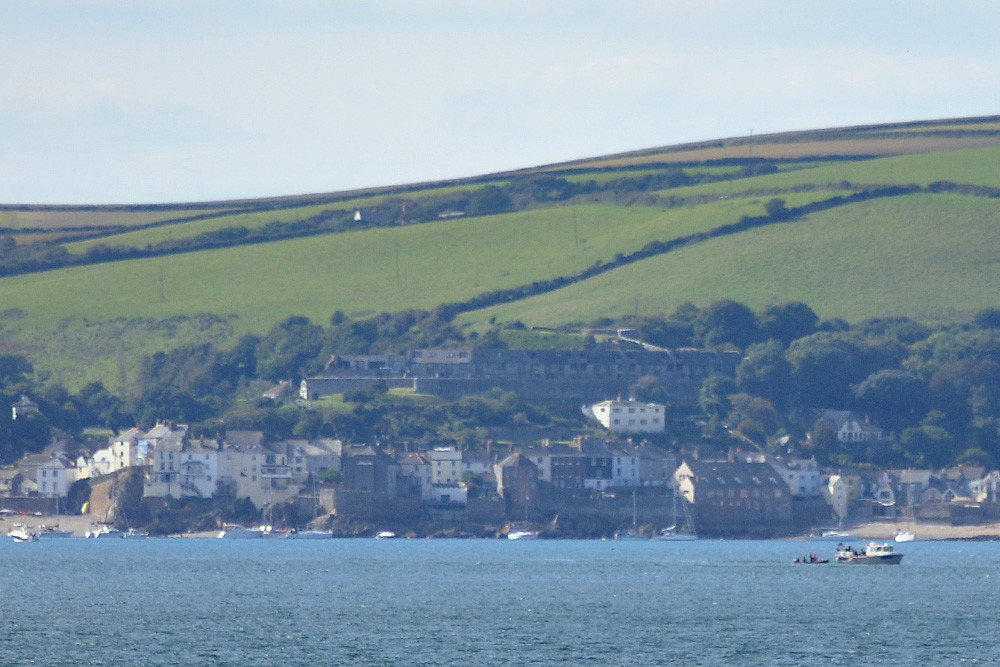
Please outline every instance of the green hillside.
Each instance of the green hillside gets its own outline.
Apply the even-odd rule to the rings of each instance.
[[[794,133],[664,148],[459,181],[320,195],[154,207],[0,207],[0,234],[8,275],[0,279],[0,352],[26,354],[40,373],[73,388],[96,378],[126,392],[142,356],[200,340],[228,347],[243,333],[262,334],[288,315],[303,315],[324,324],[336,309],[358,318],[377,313],[464,303],[489,293],[498,305],[473,311],[458,305],[458,322],[483,331],[491,320],[555,327],[615,315],[666,313],[687,300],[700,305],[730,297],[756,308],[775,301],[804,300],[822,317],[862,318],[898,314],[934,321],[962,320],[977,309],[996,305],[1000,189],[1000,121],[990,118]],[[774,198],[790,209],[849,195],[867,200],[840,199],[792,220],[767,219],[765,209]],[[356,228],[296,226],[332,216],[350,217],[354,210],[366,211]],[[475,215],[476,197],[492,190],[501,197],[503,214]],[[95,245],[134,253],[90,258]],[[183,252],[157,249],[156,243],[190,242]],[[222,234],[211,249],[196,244],[205,234]],[[246,230],[279,230],[274,238],[245,236]],[[923,188],[922,192],[884,190],[894,184]],[[87,239],[61,245],[57,239],[85,234]],[[751,227],[726,227],[747,219],[757,220]],[[668,248],[662,244],[683,238],[684,247]],[[53,268],[82,260],[95,263]]]
[[[526,300],[462,315],[458,321],[483,326],[490,317],[502,322],[518,320],[529,326],[551,326],[633,314],[668,313],[687,300],[702,306],[716,299],[731,298],[758,309],[772,302],[796,300],[808,303],[824,318],[840,317],[850,321],[901,314],[928,321],[964,320],[976,310],[995,304],[1000,290],[1000,204],[994,200],[965,198],[948,195],[914,195],[854,205],[810,216],[803,221],[774,226],[707,241],[616,270],[578,284]]]

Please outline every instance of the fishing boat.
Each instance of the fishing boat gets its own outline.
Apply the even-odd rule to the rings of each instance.
[[[143,539],[149,537],[148,533],[138,530],[134,528],[130,528],[122,534],[122,539]]]
[[[856,549],[850,545],[838,544],[836,551],[836,562],[848,564],[897,564],[901,562],[903,554],[895,551],[891,543],[883,543],[869,542],[863,550]]]
[[[43,539],[54,538],[67,538],[73,536],[73,532],[68,530],[61,530],[56,527],[52,527],[43,525],[39,527],[38,537]]]

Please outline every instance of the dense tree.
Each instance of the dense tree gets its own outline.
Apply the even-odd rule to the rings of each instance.
[[[702,410],[716,422],[726,418],[733,408],[729,397],[738,392],[735,382],[730,378],[722,376],[712,376],[703,382],[700,392],[699,403]]]
[[[763,445],[767,437],[775,433],[780,425],[780,417],[771,402],[762,398],[743,393],[739,393],[730,396],[733,414],[738,416],[736,428],[741,434],[759,445]]]
[[[1000,329],[1000,309],[996,308],[989,308],[978,311],[974,316],[972,322],[977,328],[984,329]]]
[[[275,381],[286,379],[299,379],[321,367],[318,356],[323,346],[324,331],[321,327],[314,325],[306,317],[291,317],[275,327],[257,344],[256,351],[258,376]]]
[[[756,315],[746,306],[733,300],[722,300],[713,302],[700,311],[694,323],[695,337],[707,346],[715,346],[729,343],[742,349],[762,338]]]
[[[854,388],[854,394],[860,409],[871,415],[875,422],[884,428],[897,432],[906,427],[916,424],[927,408],[927,388],[924,382],[910,372],[888,369],[879,371],[871,375]]]
[[[469,196],[468,211],[471,215],[484,215],[493,214],[510,211],[514,208],[514,203],[510,196],[500,187],[493,185],[489,185],[474,192]]]
[[[784,350],[781,344],[773,339],[766,343],[751,345],[736,370],[736,385],[740,391],[766,398],[780,408],[787,407],[791,388],[791,365],[785,356]]]
[[[819,320],[818,316],[807,304],[800,302],[788,302],[783,304],[770,305],[763,309],[758,317],[760,327],[766,337],[780,341],[786,347],[794,340],[810,335],[816,332]]]
[[[639,321],[637,325],[642,339],[652,344],[667,348],[688,347],[693,344],[693,327],[691,323],[672,319],[654,318],[644,318]]]
[[[27,382],[33,372],[32,364],[24,357],[19,355],[0,355],[0,389],[5,390],[10,386]]]
[[[821,332],[798,340],[792,343],[786,355],[791,365],[792,398],[798,406],[817,408],[844,408],[850,406],[853,400],[851,385],[861,381],[870,372],[859,363],[862,356],[858,346],[841,335]]]

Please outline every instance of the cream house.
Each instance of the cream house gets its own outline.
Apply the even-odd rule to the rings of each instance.
[[[662,404],[644,403],[636,401],[607,400],[587,407],[583,412],[588,416],[595,418],[607,429],[614,432],[647,433],[663,433],[665,429],[665,408]]]

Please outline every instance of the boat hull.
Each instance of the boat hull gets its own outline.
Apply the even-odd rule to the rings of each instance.
[[[836,562],[844,564],[872,565],[899,564],[904,554],[895,551],[890,543],[869,543],[863,552],[852,547],[844,545],[839,545],[836,554]]]
[[[507,539],[512,540],[532,540],[538,538],[538,533],[533,531],[515,531],[507,534]]]

